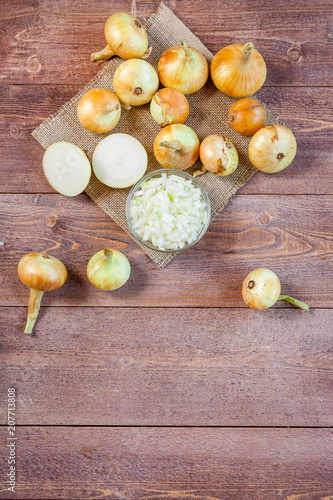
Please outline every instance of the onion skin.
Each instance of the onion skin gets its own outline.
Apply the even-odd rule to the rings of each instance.
[[[161,127],[165,127],[167,125],[177,123],[184,123],[188,117],[189,111],[189,105],[188,101],[183,93],[177,89],[169,88],[163,88],[156,93],[151,100],[150,111],[153,118]]]
[[[158,89],[159,83],[158,75],[152,65],[141,59],[131,59],[120,64],[114,73],[113,82],[113,88],[120,101],[126,105],[133,106],[138,106],[149,102]]]
[[[82,126],[88,130],[95,133],[107,133],[115,128],[119,121],[121,113],[121,108],[119,100],[113,93],[108,90],[99,88],[95,88],[88,91],[83,95],[78,105],[78,118]]]
[[[287,167],[293,160],[296,154],[297,148],[296,140],[292,132],[284,126],[278,125],[271,125],[262,128],[255,133],[250,142],[248,151],[250,160],[253,166],[259,170],[266,173],[275,173],[280,171]]]
[[[130,264],[126,256],[122,253],[114,249],[106,248],[94,254],[89,261],[87,267],[87,275],[89,280],[92,285],[99,289],[107,291],[118,289],[126,283],[130,276],[131,270]]]
[[[262,268],[258,268],[248,274],[244,280],[242,287],[242,296],[245,304],[251,308],[259,310],[266,309],[274,305],[279,298],[281,289],[281,285],[278,277],[273,272],[268,269]]]
[[[177,89],[186,94],[190,94],[196,92],[204,86],[208,78],[209,70],[207,61],[201,53],[192,47],[188,47],[185,43],[181,42],[179,46],[174,46],[166,50],[160,57],[158,65],[158,75],[163,86]]]
[[[251,98],[244,98],[235,102],[231,107],[229,111],[229,125],[237,132],[246,136],[251,136],[264,126],[267,120],[267,112],[260,102]]]
[[[52,256],[39,253],[29,253],[22,257],[18,265],[18,273],[21,280],[24,284],[30,287],[30,294],[27,323],[24,333],[31,334],[38,315],[42,297],[45,291],[51,291],[59,288],[63,285],[67,278],[67,270],[64,264],[59,260]]]
[[[91,61],[104,61],[115,55],[124,58],[122,59],[140,58],[144,58],[149,56],[152,48],[148,49],[148,42],[146,30],[138,20],[129,14],[120,12],[121,13],[116,13],[109,17],[105,24],[104,30],[105,38],[107,42],[106,46],[102,51],[91,54]]]
[[[237,151],[234,145],[228,138],[218,134],[213,134],[206,137],[201,143],[199,152],[201,161],[203,164],[202,169],[194,172],[193,176],[195,177],[202,174],[206,171],[209,171],[214,174],[220,176],[226,176],[231,174],[234,172],[238,165],[239,160]]]
[[[165,127],[159,132],[154,141],[154,153],[157,160],[164,168],[171,168],[180,170],[184,170],[192,166],[197,161],[199,154],[199,139],[193,130],[188,126],[181,124],[173,124]]]
[[[256,50],[251,42],[244,44],[233,44],[221,49],[214,57],[211,66],[211,77],[216,87],[227,95],[233,97],[245,97],[253,94],[259,90],[263,84],[266,78],[266,65],[264,60],[260,53]]]

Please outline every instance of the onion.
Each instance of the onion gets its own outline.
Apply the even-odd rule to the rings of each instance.
[[[199,153],[199,140],[195,132],[188,126],[181,124],[174,124],[167,126],[160,131],[156,137],[154,143],[154,153],[157,160],[164,168],[171,168],[180,170],[184,170],[192,166],[197,160]]]
[[[45,176],[52,187],[58,192],[66,196],[75,196],[84,191],[90,181],[91,173],[91,168],[90,163],[86,155],[82,149],[71,143],[65,142],[57,142],[49,146],[46,150],[43,157],[43,168]]]
[[[239,133],[246,136],[250,136],[252,135],[265,125],[267,118],[267,112],[260,102],[251,98],[244,98],[235,102],[231,107],[229,111],[229,123],[234,130]]]
[[[202,161],[203,165],[202,169],[194,172],[193,176],[195,177],[207,171],[219,176],[227,176],[234,172],[238,165],[238,154],[236,149],[232,142],[227,138],[218,134],[213,134],[206,137],[201,143],[199,152],[201,161]]]
[[[284,295],[280,295],[281,285],[278,277],[271,270],[263,268],[258,268],[248,274],[244,280],[242,287],[242,296],[245,303],[247,305],[251,308],[259,310],[267,309],[275,304],[277,300],[285,300],[300,308],[308,311],[310,308],[307,304],[291,297]]]
[[[125,59],[138,58],[145,58],[149,56],[152,48],[148,49],[148,42],[146,30],[136,18],[126,13],[114,13],[106,22],[104,30],[107,45],[102,51],[91,54],[91,61],[104,61],[115,55],[117,55]]]
[[[264,127],[257,131],[252,138],[249,144],[249,148],[248,152],[251,163],[259,170],[268,173],[275,173],[284,169],[292,162],[296,154],[297,147],[296,140],[292,132],[284,126],[278,125],[274,125]]]
[[[150,242],[161,251],[169,250],[174,251],[182,249],[186,245],[192,244],[197,238],[204,225],[209,220],[209,208],[202,197],[201,189],[194,185],[193,181],[171,173],[167,176],[164,172],[159,178],[154,177],[143,182],[134,194],[129,204],[129,213],[133,230],[144,242]]]
[[[92,161],[94,173],[99,180],[108,186],[115,188],[126,188],[136,183],[145,173],[147,166],[147,155],[146,151],[140,142],[129,134],[117,133],[109,136],[102,140],[97,146],[94,152]]]
[[[118,98],[113,93],[108,90],[99,88],[95,88],[88,91],[83,95],[78,105],[78,118],[83,127],[92,132],[97,133],[105,133],[113,130],[119,121],[121,113],[121,107]]]
[[[45,291],[51,291],[57,289],[63,285],[67,277],[67,270],[64,264],[59,260],[52,256],[39,253],[29,253],[22,257],[18,265],[18,273],[21,280],[24,284],[30,287],[30,294],[27,323],[24,333],[31,334],[38,315],[42,298]]]
[[[220,50],[213,59],[211,66],[211,76],[215,85],[219,90],[232,97],[244,97],[253,94],[259,90],[263,84],[266,78],[266,65],[264,60],[260,53],[255,49],[252,42],[244,44],[236,44],[230,45]]]
[[[146,103],[150,101],[157,90],[159,85],[158,75],[152,65],[147,62],[140,59],[131,59],[120,64],[114,73],[113,82],[113,89],[123,104],[134,106],[138,106]]]
[[[184,94],[180,90],[169,88],[163,88],[156,93],[151,100],[150,111],[153,118],[157,123],[163,127],[169,124],[178,123],[184,123],[188,117],[189,111],[189,104]]]
[[[160,57],[158,65],[158,72],[160,80],[163,86],[177,89],[186,94],[194,93],[203,87],[207,80],[209,72],[208,63],[204,56],[194,48],[188,47],[185,43],[181,42],[179,46],[174,46],[166,50]]]
[[[90,283],[96,287],[96,288],[109,291],[118,289],[126,283],[130,276],[131,269],[130,264],[126,256],[119,251],[106,248],[105,249],[94,254],[89,261],[87,267],[87,275]]]

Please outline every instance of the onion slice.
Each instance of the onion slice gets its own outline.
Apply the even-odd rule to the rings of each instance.
[[[91,165],[86,155],[82,149],[72,143],[66,142],[56,142],[49,146],[44,153],[43,162],[43,168],[45,176],[52,187],[58,192],[66,196],[72,197],[77,195],[84,191],[90,181],[91,173]]]
[[[115,188],[125,188],[133,185],[143,176],[146,170],[148,160],[146,151],[140,142],[135,138],[127,134],[121,133],[117,133],[109,136],[102,140],[97,146],[94,152],[92,161],[94,173],[99,180],[106,185]]]

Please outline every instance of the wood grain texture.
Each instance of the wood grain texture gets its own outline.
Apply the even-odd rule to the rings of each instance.
[[[0,400],[5,401],[8,387],[15,387],[17,395],[17,423],[27,425],[126,425],[215,426],[333,426],[333,379],[331,339],[333,310],[322,310],[305,313],[298,310],[270,310],[265,312],[235,309],[205,309],[124,308],[116,310],[109,308],[49,308],[44,307],[32,337],[23,334],[27,308],[0,308],[1,346],[3,369]],[[0,412],[1,424],[7,422],[4,404]]]
[[[333,14],[330,1],[325,0],[309,4],[304,0],[291,5],[285,0],[272,8],[269,4],[265,6],[257,0],[250,5],[243,0],[230,1],[222,10],[219,0],[206,2],[187,0],[166,0],[165,4],[174,11],[214,54],[224,46],[251,38],[267,62],[268,73],[265,85],[331,85],[331,73],[332,57],[331,44],[333,37],[332,26]],[[11,83],[74,83],[83,84],[95,75],[97,68],[89,60],[89,54],[105,45],[103,29],[107,17],[116,11],[131,11],[131,2],[108,1],[100,0],[98,7],[91,8],[91,2],[72,2],[51,0],[40,2],[37,10],[35,1],[24,2],[20,0],[2,11],[0,42],[3,48],[0,60],[0,82]],[[140,19],[149,17],[157,8],[160,2],[138,2],[137,14]]]
[[[0,305],[27,305],[28,288],[21,283],[16,272],[18,261],[25,253],[50,249],[50,253],[61,259],[68,268],[69,276],[64,286],[54,292],[46,293],[43,299],[44,305],[80,305],[181,307],[246,307],[241,296],[242,281],[249,271],[258,267],[268,267],[278,274],[283,285],[282,292],[305,301],[313,307],[332,307],[333,282],[332,269],[333,241],[333,196],[235,196],[225,209],[210,226],[204,237],[193,247],[180,253],[164,270],[157,270],[154,265],[132,239],[84,194],[72,199],[56,195],[0,195],[0,216],[1,238],[5,244],[0,249]],[[86,276],[86,265],[93,253],[107,246],[123,251],[131,261],[132,271],[130,279],[124,287],[112,292],[106,292],[93,288]],[[293,307],[281,302],[277,307]]]
[[[332,466],[332,431],[327,429],[190,429],[54,428],[19,428],[17,450],[19,474],[17,484],[17,494],[9,497],[20,499],[96,499],[171,500],[180,498],[186,500],[330,500],[333,494]],[[4,491],[0,491],[0,498],[9,498]],[[3,445],[6,437],[3,431],[1,436]]]
[[[288,168],[276,175],[269,175],[259,172],[252,178],[240,192],[255,194],[333,194],[333,183],[331,182],[333,130],[332,120],[333,108],[333,88],[323,88],[319,91],[314,88],[299,89],[291,88],[263,88],[258,93],[258,97],[293,129],[298,145],[298,151],[295,160]],[[2,157],[7,159],[2,162],[2,174],[5,181],[0,184],[0,192],[17,192],[45,193],[54,191],[44,177],[41,166],[44,150],[31,135],[32,130],[50,115],[56,112],[59,108],[79,91],[79,86],[0,86],[0,95],[3,119],[0,123],[0,141],[2,148]],[[227,136],[230,127],[227,122],[224,132]]]

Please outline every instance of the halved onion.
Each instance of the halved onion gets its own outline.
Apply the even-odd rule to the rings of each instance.
[[[97,146],[94,152],[92,162],[94,173],[99,180],[106,185],[115,188],[125,188],[133,185],[143,176],[146,170],[148,160],[146,151],[140,142],[135,138],[127,134],[119,133],[115,133],[102,140]]]
[[[52,187],[58,192],[66,196],[75,196],[84,191],[88,184],[91,176],[91,165],[86,155],[82,149],[72,143],[66,142],[57,142],[49,146],[44,153],[43,162],[43,168],[45,176]]]

